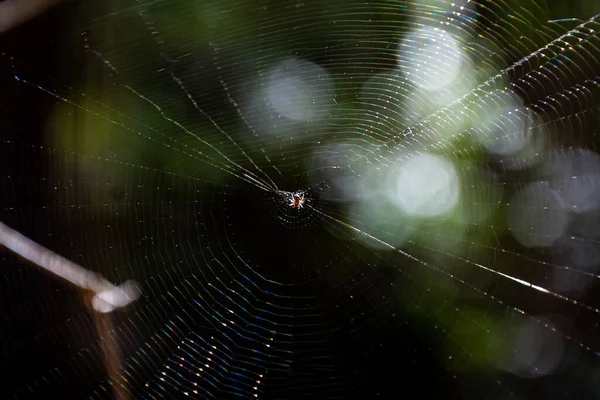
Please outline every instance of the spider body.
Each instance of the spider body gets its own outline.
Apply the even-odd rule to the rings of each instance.
[[[304,192],[295,192],[290,194],[289,202],[288,205],[293,208],[299,209],[303,208],[305,199],[304,196]]]

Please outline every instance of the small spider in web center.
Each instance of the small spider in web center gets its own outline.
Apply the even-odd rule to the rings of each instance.
[[[289,202],[288,204],[290,207],[298,209],[303,208],[305,200],[304,192],[296,192],[290,194]]]

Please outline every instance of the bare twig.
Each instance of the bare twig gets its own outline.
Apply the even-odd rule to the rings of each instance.
[[[7,0],[0,2],[0,33],[8,30],[42,13],[63,0]]]
[[[138,286],[134,281],[127,281],[119,286],[114,285],[101,276],[91,271],[87,270],[75,263],[34,242],[13,229],[0,222],[0,244],[28,260],[50,272],[74,284],[83,289],[93,291],[95,295],[92,302],[95,310],[104,313],[112,311],[117,308],[125,306],[138,298],[140,294]]]
[[[106,314],[120,307],[125,306],[139,297],[140,293],[138,285],[133,281],[127,281],[119,286],[115,286],[101,276],[78,265],[31,240],[13,229],[0,222],[0,244],[17,254],[48,271],[76,285],[81,288],[95,293],[92,302],[92,307],[99,313],[95,313],[96,326],[103,351],[108,375],[113,383],[114,396],[115,400],[128,400],[127,388],[119,384],[119,373],[121,366],[121,358],[120,349],[109,340],[112,330],[112,326],[110,316]]]

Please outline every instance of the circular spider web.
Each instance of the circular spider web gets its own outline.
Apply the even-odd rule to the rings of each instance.
[[[595,398],[597,392],[600,241],[600,160],[597,150],[600,55],[599,24],[592,4],[524,1],[322,2],[313,1],[197,2],[178,0],[65,5],[1,38],[2,222],[49,249],[115,283],[136,280],[142,297],[126,307],[97,313],[97,299],[5,251],[0,282],[3,321],[1,366],[8,398],[169,399],[395,398],[412,391],[449,398]]]

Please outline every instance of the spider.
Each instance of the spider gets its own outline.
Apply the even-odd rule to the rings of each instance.
[[[303,208],[304,203],[305,199],[304,196],[304,192],[295,192],[290,195],[289,203],[288,204],[290,207],[298,209]]]

